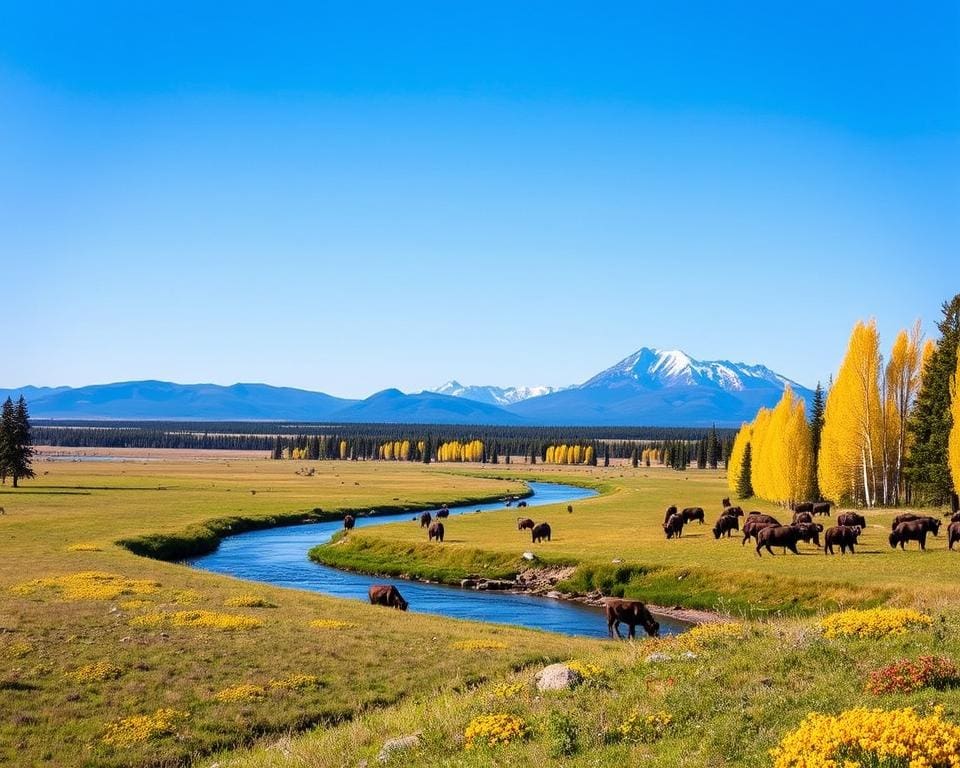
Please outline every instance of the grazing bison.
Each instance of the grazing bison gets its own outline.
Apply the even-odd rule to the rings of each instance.
[[[433,541],[434,539],[442,543],[444,539],[444,524],[438,521],[431,523],[428,529],[428,541]]]
[[[681,514],[673,514],[663,526],[666,536],[668,540],[675,537],[677,538],[681,537],[684,524],[684,520]]]
[[[812,524],[813,520],[812,513],[806,512],[794,512],[792,522],[794,525],[803,523]]]
[[[831,506],[830,502],[818,502],[813,504],[812,514],[815,516],[820,515],[827,516],[831,516]]]
[[[642,626],[649,636],[656,638],[659,634],[659,625],[643,602],[635,600],[608,598],[603,600],[608,627],[608,631],[611,638],[616,634],[616,638],[623,639],[618,626],[623,623],[628,625],[628,638],[635,638],[635,628],[638,624]]]
[[[738,518],[734,515],[728,515],[724,514],[718,519],[713,528],[713,533],[716,540],[724,536],[730,537],[732,530],[739,530],[739,523]]]
[[[449,509],[445,506],[436,512],[436,518],[439,519],[444,518],[448,518],[450,514]]]
[[[537,525],[531,529],[532,541],[534,544],[544,539],[551,542],[551,529],[548,523],[544,522]]]
[[[776,520],[765,515],[751,515],[747,517],[742,528],[743,533],[742,546],[746,544],[751,538],[756,539],[760,531],[767,527],[778,526],[779,524]]]
[[[801,523],[795,526],[801,529],[801,540],[807,543],[811,543],[819,548],[821,545],[819,535],[824,529],[823,525],[811,523]]]
[[[697,520],[701,525],[705,523],[703,509],[699,507],[692,507],[690,508],[686,508],[681,512],[685,524]]]
[[[838,526],[859,527],[865,530],[867,524],[864,516],[857,513],[848,512],[838,515],[837,522]]]
[[[925,545],[927,534],[932,530],[925,520],[912,520],[899,523],[889,536],[889,541],[891,548],[895,548],[899,545],[901,549],[905,549],[905,543],[912,540],[917,541],[921,550],[925,550]],[[939,530],[939,524],[936,529]]]
[[[819,547],[819,532],[816,527],[806,524],[801,525],[778,526],[768,526],[760,530],[756,536],[757,541],[756,548],[757,555],[762,555],[761,549],[765,548],[772,555],[774,554],[771,546],[777,546],[791,550],[795,554],[799,554],[796,544],[800,541],[809,541],[813,538]]]
[[[355,524],[355,518],[349,514],[344,517],[343,521],[343,525],[345,530],[350,530],[354,528]]]
[[[934,522],[932,521],[940,522],[931,516],[923,516],[910,513],[905,513],[895,517],[891,524],[891,530],[896,529],[899,524],[904,522],[927,521]],[[939,528],[938,524],[937,530],[933,535],[937,535]]]
[[[792,511],[796,513],[807,512],[812,514],[814,509],[814,503],[811,501],[806,501],[802,502],[797,502],[791,506]]]
[[[724,508],[722,514],[728,516],[743,517],[744,513],[742,507],[738,506],[728,506]]]
[[[406,611],[408,607],[408,603],[402,596],[395,586],[391,585],[371,585],[368,591],[368,596],[371,604],[395,608],[399,610]]]
[[[671,505],[671,506],[667,508],[664,519],[664,524],[666,524],[669,520],[672,515],[677,514],[678,510],[675,505]]]
[[[839,545],[842,555],[849,548],[851,554],[855,554],[854,545],[858,542],[858,538],[862,530],[861,526],[852,526],[841,524],[827,529],[824,536],[824,550],[825,554],[834,554],[834,546]]]
[[[535,525],[534,521],[529,518],[518,518],[517,521],[518,530],[533,529]]]
[[[424,512],[419,516],[420,528],[428,527],[432,521],[432,517],[430,512]]]
[[[953,548],[953,544],[960,541],[960,521],[954,521],[949,524],[947,531],[948,539],[948,547],[951,551]]]
[[[762,521],[770,523],[774,525],[778,525],[782,524],[774,517],[757,511],[751,511],[748,516],[748,521]]]

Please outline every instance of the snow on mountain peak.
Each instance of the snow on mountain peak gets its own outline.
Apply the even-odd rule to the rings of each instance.
[[[460,397],[486,403],[502,406],[510,405],[518,402],[563,390],[566,387],[540,386],[526,386],[500,387],[492,385],[463,385],[454,379],[441,386],[429,391],[455,397]]]

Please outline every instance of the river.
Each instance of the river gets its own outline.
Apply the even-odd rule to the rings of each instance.
[[[189,565],[209,571],[273,585],[307,590],[345,599],[366,600],[370,584],[387,582],[384,578],[344,571],[315,563],[306,556],[310,549],[329,540],[343,525],[339,520],[250,531],[225,538],[213,553],[184,561]],[[608,629],[601,609],[569,601],[499,591],[484,592],[443,585],[399,580],[394,582],[410,604],[410,610],[455,618],[514,625],[577,636],[606,637]],[[597,495],[593,490],[555,483],[529,482],[534,495],[526,499],[528,507],[572,503]],[[356,527],[361,528],[412,519],[413,513],[396,514],[356,519]],[[449,508],[452,515],[503,509],[503,502]],[[658,615],[662,634],[676,634],[689,629],[689,625]]]

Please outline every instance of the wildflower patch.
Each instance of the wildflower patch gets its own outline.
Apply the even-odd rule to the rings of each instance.
[[[216,693],[213,698],[217,701],[222,702],[241,702],[257,700],[265,697],[267,692],[263,686],[252,684],[239,684],[221,690]]]
[[[252,594],[243,594],[227,599],[224,603],[226,607],[255,608],[276,608],[277,605],[260,596]]]
[[[494,699],[506,699],[515,697],[522,693],[527,687],[524,682],[517,682],[515,683],[501,683],[493,686],[490,692]]]
[[[94,571],[87,571],[67,575],[37,579],[19,584],[10,589],[13,593],[20,596],[31,596],[46,590],[52,590],[62,599],[69,601],[94,600],[114,600],[122,596],[144,595],[157,594],[160,584],[150,580],[131,579],[113,573]]]
[[[284,691],[305,690],[322,687],[322,682],[318,676],[306,674],[295,674],[284,678],[270,680],[269,687],[276,690]]]
[[[566,663],[566,666],[580,674],[584,683],[601,686],[606,684],[609,678],[607,670],[601,666],[587,662],[578,660],[574,660]]]
[[[903,659],[890,665],[871,672],[866,687],[868,692],[875,694],[907,693],[927,687],[940,690],[960,684],[960,670],[950,658],[922,655],[915,661]]]
[[[120,719],[109,725],[103,737],[103,743],[117,747],[126,747],[138,745],[155,738],[173,734],[177,726],[189,716],[186,712],[167,708],[162,708],[149,715],[139,715]]]
[[[808,714],[797,729],[787,734],[776,748],[771,750],[775,768],[810,768],[814,766],[834,766],[844,768],[864,765],[903,766],[910,768],[960,768],[960,727],[943,719],[943,709],[937,706],[932,714],[922,717],[912,708],[893,710],[859,708],[846,711],[838,715]]]
[[[158,612],[135,617],[130,622],[131,626],[152,629],[165,627],[182,628],[197,628],[227,631],[249,630],[263,626],[263,621],[257,618],[243,615],[215,612],[203,610],[192,610],[169,613]]]
[[[84,542],[77,543],[66,546],[66,551],[71,552],[99,552],[103,549],[98,545],[94,543]]]
[[[820,623],[825,636],[829,638],[847,638],[877,639],[890,635],[902,635],[910,630],[928,627],[932,622],[931,617],[912,609],[877,608],[865,610],[850,610],[832,614],[822,619]]]
[[[102,660],[97,662],[79,667],[69,676],[74,682],[83,683],[102,682],[119,678],[123,673],[123,669],[115,664],[106,660]]]
[[[353,622],[335,619],[317,619],[310,622],[310,626],[315,629],[328,630],[340,630],[355,629],[360,628],[358,624]]]
[[[479,746],[501,746],[525,738],[529,732],[526,722],[520,717],[505,713],[494,713],[477,716],[471,720],[464,733],[465,748],[469,750]]]
[[[665,711],[660,711],[650,714],[642,714],[639,709],[635,709],[617,728],[618,736],[625,741],[639,743],[651,743],[661,738],[673,722],[673,717]]]

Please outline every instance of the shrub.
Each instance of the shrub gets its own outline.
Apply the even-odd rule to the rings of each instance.
[[[576,725],[570,717],[563,713],[553,710],[548,717],[546,725],[546,731],[549,755],[556,758],[571,756],[577,752],[579,747],[578,740],[578,733]]]
[[[960,671],[949,658],[924,655],[913,661],[904,659],[871,672],[866,688],[868,692],[875,694],[908,693],[926,687],[943,689],[960,683]]]

